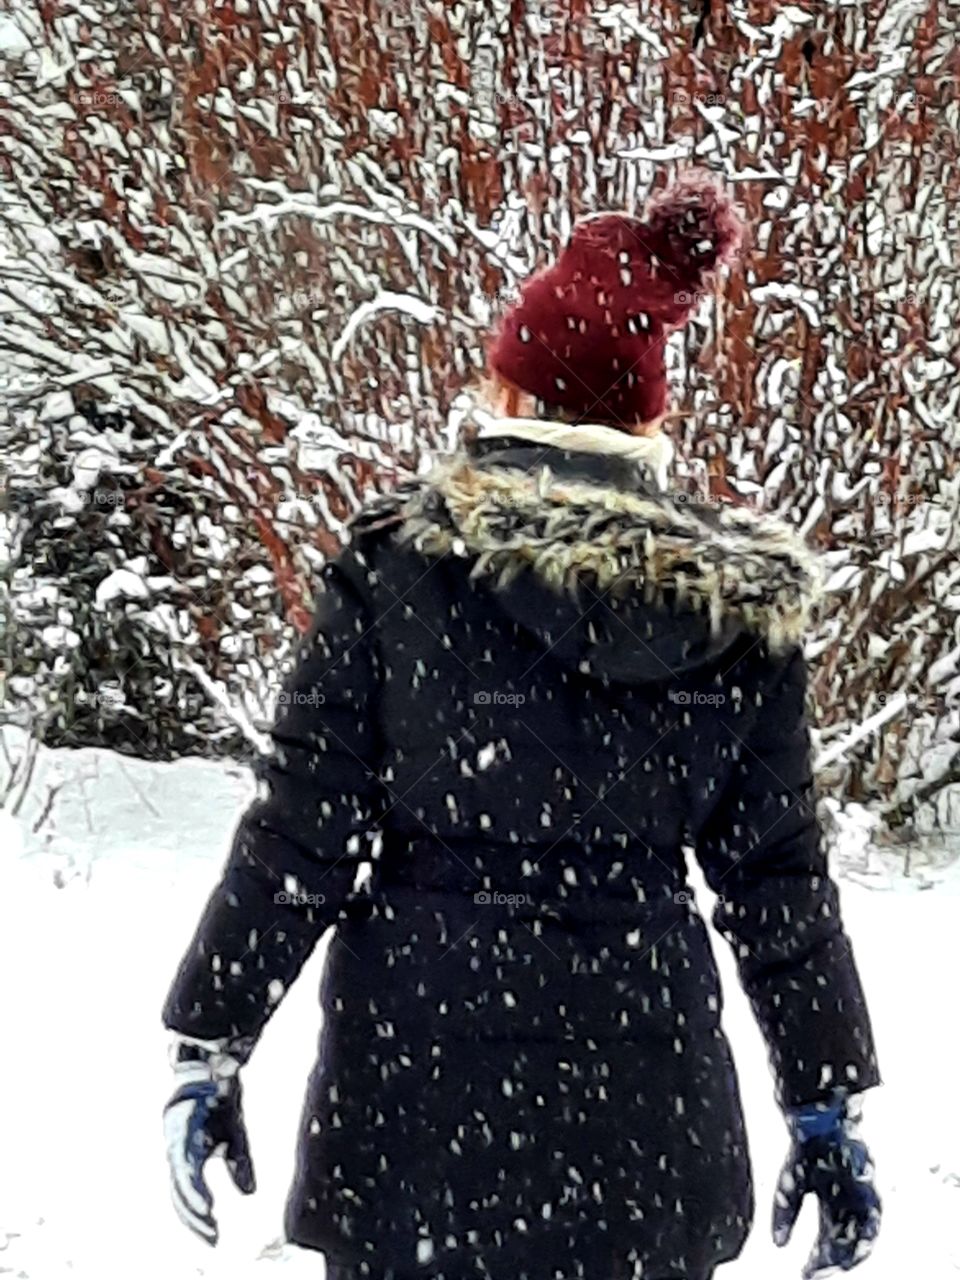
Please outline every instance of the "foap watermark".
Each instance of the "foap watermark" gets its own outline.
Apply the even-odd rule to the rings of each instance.
[[[668,691],[668,700],[680,706],[719,706],[726,702],[726,695],[719,692],[709,692],[698,690],[691,691],[687,690],[671,690]]]
[[[513,493],[502,492],[489,494],[486,500],[490,507],[494,507],[507,512],[518,510],[525,510],[529,507],[530,501],[529,494],[524,491]]]
[[[125,286],[116,280],[107,282],[98,282],[97,289],[102,300],[113,306],[118,307],[128,301],[129,291]]]
[[[319,706],[325,704],[325,695],[315,687],[310,689],[284,690],[279,693],[277,700],[278,706]]]
[[[673,896],[674,903],[678,905],[687,905],[696,906],[696,901],[695,894],[690,890],[682,890],[675,893]],[[717,904],[725,904],[728,900],[722,893],[715,896]]]
[[[329,95],[317,88],[305,89],[295,92],[287,88],[280,88],[277,93],[275,99],[278,104],[306,108],[322,108],[329,99]]]
[[[930,498],[927,494],[919,493],[892,493],[882,490],[869,497],[876,506],[899,506],[923,505],[930,503]]]
[[[281,317],[297,314],[306,310],[311,310],[321,305],[325,296],[323,291],[319,286],[311,289],[297,289],[288,294],[282,294],[277,303],[277,312]]]
[[[322,906],[325,902],[325,895],[313,893],[301,892],[278,891],[274,896],[274,901],[276,905],[305,906],[309,907]]]
[[[92,507],[111,508],[117,508],[125,503],[125,495],[123,491],[118,489],[102,489],[96,488],[80,492],[78,496],[84,504]]]
[[[475,705],[481,706],[504,705],[519,706],[525,704],[526,696],[522,694],[495,690],[481,690],[474,693],[473,701]]]
[[[695,103],[704,106],[723,106],[727,100],[725,94],[714,92],[705,93],[698,91],[691,92],[683,89],[677,89],[672,92],[671,98],[674,105],[681,106],[691,105]]]
[[[508,105],[519,106],[524,105],[524,100],[518,92],[503,83],[490,48],[479,49],[472,65],[469,91],[475,105],[482,109],[490,109],[500,106]]]
[[[683,290],[679,290],[674,293],[673,298],[674,302],[678,304],[693,307],[699,307],[703,301],[712,295],[706,292]]]
[[[119,106],[121,102],[121,95],[117,92],[97,90],[80,90],[77,95],[77,103],[85,107],[98,108]]]
[[[482,108],[491,109],[504,106],[520,106],[524,104],[524,99],[515,92],[504,89],[502,87],[478,86],[474,91],[474,100],[476,105]]]
[[[884,707],[902,696],[912,712],[917,713],[927,712],[934,713],[942,712],[942,696],[939,700],[936,695],[919,692],[915,693],[904,690],[899,690],[890,692],[880,691],[875,696],[875,701],[879,706]]]
[[[476,905],[504,905],[508,906],[533,905],[533,901],[529,894],[504,893],[500,891],[482,890],[474,893],[474,901]]]
[[[106,683],[99,686],[93,695],[93,700],[101,710],[114,711],[122,710],[126,704],[125,696],[122,687],[119,683]]]
[[[494,291],[491,300],[496,307],[505,309],[513,305],[520,299],[521,293],[519,284],[504,284]]]
[[[692,506],[718,507],[725,505],[725,499],[719,494],[709,492],[690,492],[679,490],[673,495],[676,503]]]

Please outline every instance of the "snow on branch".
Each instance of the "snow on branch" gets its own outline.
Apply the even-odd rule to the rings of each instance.
[[[355,333],[371,316],[388,311],[400,312],[413,318],[422,324],[428,324],[442,317],[443,313],[440,309],[411,294],[381,291],[377,296],[360,304],[350,316],[347,323],[331,349],[331,358],[335,361],[339,361]]]
[[[182,659],[180,665],[193,676],[215,704],[240,731],[243,736],[256,750],[261,755],[268,755],[271,750],[270,736],[256,729],[243,708],[233,703],[220,683],[213,680],[199,664],[190,659]]]
[[[900,693],[887,701],[878,711],[840,740],[820,753],[816,759],[814,766],[816,771],[821,771],[844,757],[854,746],[868,738],[883,725],[902,713],[910,701],[905,693]]]
[[[297,216],[316,221],[332,221],[339,217],[355,217],[362,220],[383,225],[417,229],[438,243],[454,258],[457,253],[457,245],[452,239],[420,215],[397,208],[389,211],[379,211],[360,204],[341,200],[332,201],[327,204],[310,204],[298,199],[287,199],[274,204],[259,204],[250,212],[239,214],[228,212],[219,219],[217,228],[235,228],[257,223],[266,228],[289,216]]]

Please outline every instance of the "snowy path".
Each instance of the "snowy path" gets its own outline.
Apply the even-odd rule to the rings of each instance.
[[[4,977],[5,1052],[0,1112],[0,1275],[33,1280],[127,1280],[132,1275],[240,1280],[323,1276],[319,1256],[276,1246],[292,1162],[297,1118],[318,1029],[315,997],[323,954],[318,953],[279,1012],[247,1071],[247,1112],[260,1189],[254,1198],[241,1201],[218,1166],[212,1176],[223,1242],[215,1252],[189,1238],[168,1203],[159,1116],[170,1085],[159,1009],[174,968],[223,856],[248,784],[242,771],[195,760],[158,767],[97,752],[44,754],[17,832],[0,816],[0,963]],[[867,1280],[949,1280],[960,1275],[960,1046],[956,992],[960,876],[956,872],[925,893],[911,880],[881,880],[876,890],[843,882],[845,911],[872,1006],[886,1086],[867,1101],[866,1130],[878,1163],[887,1212],[878,1254],[857,1273]],[[721,943],[717,950],[727,984],[727,1025],[736,1049],[750,1128],[758,1196],[758,1222],[743,1259],[720,1273],[724,1280],[768,1280],[799,1276],[815,1220],[807,1206],[791,1249],[779,1254],[767,1240],[769,1205],[785,1143],[762,1048]],[[52,781],[66,780],[39,835],[30,831]]]

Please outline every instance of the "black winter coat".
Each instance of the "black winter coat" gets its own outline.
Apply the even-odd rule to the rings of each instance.
[[[868,1015],[814,817],[801,639],[814,582],[812,559],[784,524],[742,509],[711,510],[656,491],[618,458],[544,448],[520,440],[476,444],[408,493],[359,519],[352,547],[324,571],[325,592],[300,665],[286,685],[262,798],[248,811],[164,1009],[169,1028],[250,1047],[328,924],[336,925],[323,985],[321,1057],[309,1083],[287,1234],[346,1265],[449,1280],[697,1276],[741,1251],[754,1207],[736,1074],[721,1023],[722,994],[705,927],[686,882],[685,850],[693,849],[720,901],[713,922],[733,945],[786,1105],[879,1083]]]

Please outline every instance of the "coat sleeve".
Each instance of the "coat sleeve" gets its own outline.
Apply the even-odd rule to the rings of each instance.
[[[837,889],[830,876],[816,812],[808,727],[805,716],[806,672],[802,655],[797,651],[781,659],[746,740],[737,742],[732,780],[698,839],[697,854],[709,885],[720,897],[712,919],[734,949],[742,982],[767,1043],[782,1106],[791,1107],[826,1097],[839,1086],[855,1092],[880,1084],[870,1021],[851,946],[842,924]]]
[[[323,591],[313,626],[302,644],[296,667],[280,694],[271,754],[258,767],[258,796],[240,821],[223,875],[212,893],[179,968],[162,1014],[171,1030],[205,1040],[228,1039],[246,1055],[327,926],[334,921],[349,900],[360,863],[371,858],[366,837],[381,813],[376,718],[379,669],[371,626],[353,575],[345,572],[346,556],[324,569]]]

